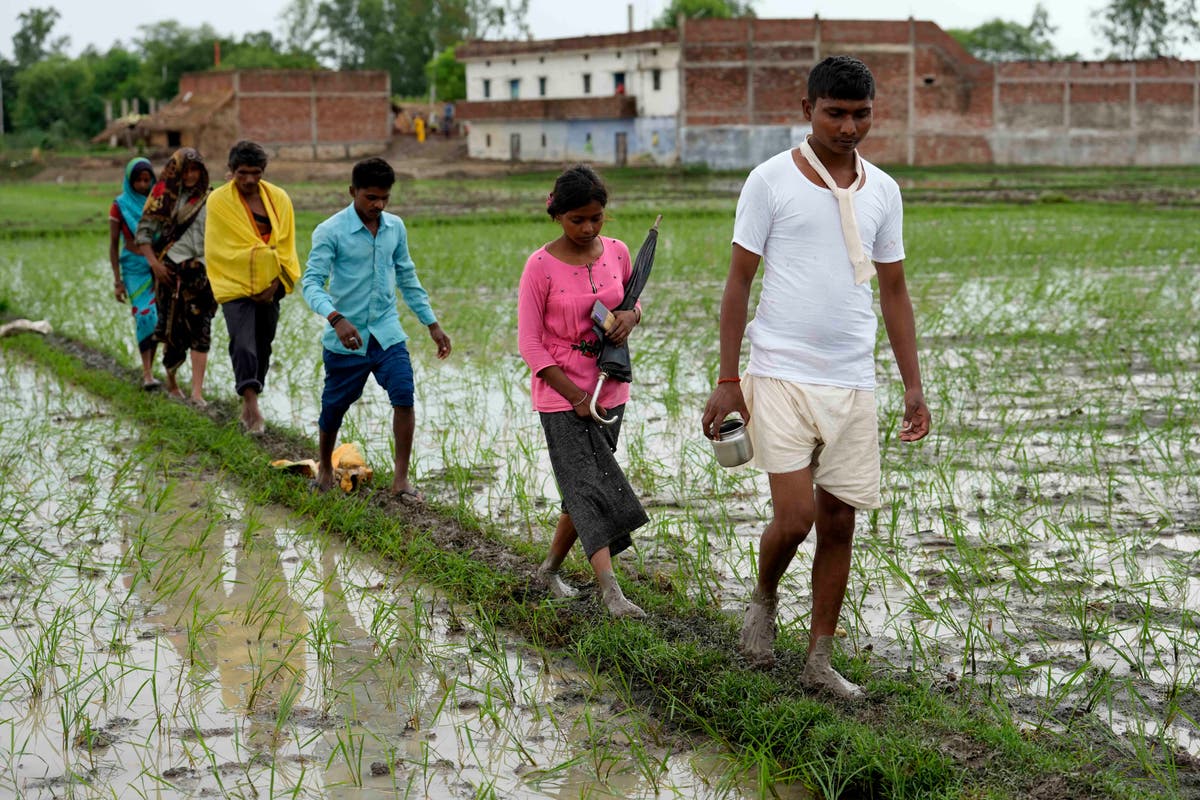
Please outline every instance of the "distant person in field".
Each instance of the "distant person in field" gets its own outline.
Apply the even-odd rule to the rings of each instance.
[[[292,202],[284,190],[262,179],[268,159],[261,145],[243,139],[233,146],[227,162],[233,178],[213,192],[209,202],[210,214],[205,241],[209,275],[216,300],[220,303],[229,334],[229,352],[232,360],[236,393],[242,398],[241,423],[247,434],[257,436],[265,432],[265,421],[258,402],[265,387],[282,298],[292,291],[301,273],[295,243],[295,223]]]
[[[311,309],[329,322],[322,341],[325,378],[319,421],[319,464],[316,486],[324,492],[333,486],[332,455],[345,413],[360,398],[370,374],[388,394],[393,410],[394,476],[390,492],[408,505],[423,503],[425,496],[410,482],[409,467],[415,428],[414,375],[397,306],[397,290],[412,313],[427,328],[439,359],[448,358],[452,348],[450,338],[441,328],[409,253],[406,227],[400,217],[385,212],[395,180],[394,169],[382,158],[369,158],[354,165],[349,192],[353,203],[317,226],[302,281],[303,296]]]
[[[547,213],[560,226],[562,235],[533,252],[526,261],[518,289],[518,347],[532,374],[531,392],[533,407],[539,414],[562,504],[549,552],[538,570],[538,579],[558,598],[574,597],[576,590],[564,582],[558,571],[576,541],[580,542],[595,574],[604,605],[614,617],[645,618],[645,611],[626,598],[614,575],[612,558],[632,545],[631,533],[649,521],[645,511],[614,456],[631,384],[614,380],[604,384],[596,401],[602,416],[619,420],[610,426],[597,422],[589,412],[600,371],[597,361],[601,345],[594,332],[590,313],[597,299],[612,309],[620,304],[633,271],[629,251],[622,241],[602,236],[608,192],[600,177],[588,166],[578,164],[559,175],[547,200]],[[622,345],[641,320],[640,303],[632,310],[611,312],[617,322],[607,334],[614,344]]]
[[[114,199],[109,212],[109,257],[114,279],[114,296],[119,303],[129,303],[135,326],[135,335],[141,360],[143,389],[156,390],[162,385],[153,375],[152,367],[157,348],[157,342],[154,335],[158,317],[155,296],[154,277],[148,261],[135,241],[135,235],[149,192],[156,179],[150,160],[138,156],[127,163],[125,170],[122,193]]]
[[[136,230],[135,240],[155,276],[155,299],[158,315],[154,336],[163,346],[163,364],[166,371],[166,391],[171,398],[187,400],[177,381],[177,371],[190,352],[191,372],[190,400],[195,406],[204,407],[203,387],[211,339],[211,323],[217,307],[205,270],[205,249],[206,209],[210,186],[208,171],[200,154],[192,148],[181,148],[175,152],[163,169],[160,179],[151,190]]]
[[[774,515],[760,539],[758,578],[740,636],[740,651],[753,666],[772,667],[778,585],[797,549],[815,525],[817,536],[812,575],[813,604],[808,658],[801,681],[850,700],[863,691],[831,668],[830,654],[849,575],[856,510],[880,507],[880,476],[874,354],[877,327],[870,278],[877,276],[883,320],[905,389],[900,441],[916,442],[930,430],[930,414],[923,396],[913,313],[904,275],[901,195],[895,180],[860,157],[856,149],[871,128],[875,82],[868,68],[859,59],[839,55],[823,60],[811,70],[802,109],[812,132],[799,147],[782,152],[752,170],[743,188],[736,210],[730,267],[721,306],[719,377],[702,416],[703,434],[718,439],[720,422],[735,412],[747,421],[756,465],[768,473]],[[748,299],[761,260],[765,280],[753,322],[746,324]],[[738,371],[743,333],[750,339],[750,358],[744,375]]]

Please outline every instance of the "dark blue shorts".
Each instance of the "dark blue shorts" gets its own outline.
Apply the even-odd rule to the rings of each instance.
[[[400,342],[384,350],[375,338],[370,337],[365,355],[335,353],[327,349],[323,350],[325,377],[321,411],[318,423],[321,431],[338,431],[345,414],[352,404],[360,398],[369,374],[374,374],[377,383],[387,391],[392,407],[410,407],[414,406],[414,378],[410,359],[405,343]]]

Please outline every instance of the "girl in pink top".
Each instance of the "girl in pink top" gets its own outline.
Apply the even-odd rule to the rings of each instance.
[[[578,538],[595,572],[605,606],[616,617],[645,617],[645,612],[625,597],[613,574],[612,557],[632,544],[631,533],[649,520],[613,455],[629,391],[629,383],[606,381],[596,402],[603,417],[618,416],[618,422],[608,427],[597,422],[590,415],[591,389],[597,384],[599,343],[589,316],[596,299],[611,309],[620,303],[631,274],[630,254],[624,242],[601,236],[608,190],[592,168],[579,164],[562,172],[547,200],[547,212],[561,227],[563,235],[534,252],[527,261],[520,282],[518,305],[518,340],[520,352],[532,372],[532,400],[544,428],[552,466],[564,502],[550,550],[537,575],[553,595],[564,599],[577,593],[560,578],[559,567]],[[641,307],[613,313],[617,321],[607,336],[619,345],[641,321]]]

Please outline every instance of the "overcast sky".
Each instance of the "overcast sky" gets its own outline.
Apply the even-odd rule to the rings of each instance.
[[[289,0],[202,0],[198,2],[154,3],[143,0],[0,0],[0,54],[12,57],[12,36],[17,28],[17,14],[31,7],[55,6],[62,16],[54,33],[71,37],[69,51],[73,56],[90,44],[103,52],[117,40],[131,41],[139,24],[172,19],[190,27],[208,23],[220,33],[239,37],[243,32],[267,30],[279,34],[278,15]],[[944,28],[971,28],[996,17],[1028,25],[1037,0],[858,0],[852,4],[830,0],[756,0],[754,7],[759,17],[808,17],[816,14],[829,19],[904,19],[910,16],[939,23]],[[617,0],[593,0],[587,4],[563,0],[531,0],[529,22],[537,39],[626,31],[628,3]],[[1052,25],[1058,28],[1053,40],[1060,51],[1075,52],[1088,59],[1104,56],[1094,30],[1093,13],[1105,0],[1044,0]],[[648,28],[667,0],[632,0],[636,28]],[[1181,55],[1188,58],[1200,58],[1200,47],[1192,46]]]

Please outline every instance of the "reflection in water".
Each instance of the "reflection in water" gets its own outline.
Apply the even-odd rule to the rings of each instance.
[[[0,716],[0,792],[35,798],[64,796],[173,797],[654,797],[742,797],[717,752],[684,751],[648,717],[629,710],[566,662],[549,664],[545,655],[505,639],[481,609],[460,609],[273,508],[256,507],[217,481],[162,477],[185,472],[131,446],[129,428],[90,400],[6,359],[0,359],[0,455],[0,486]]]

